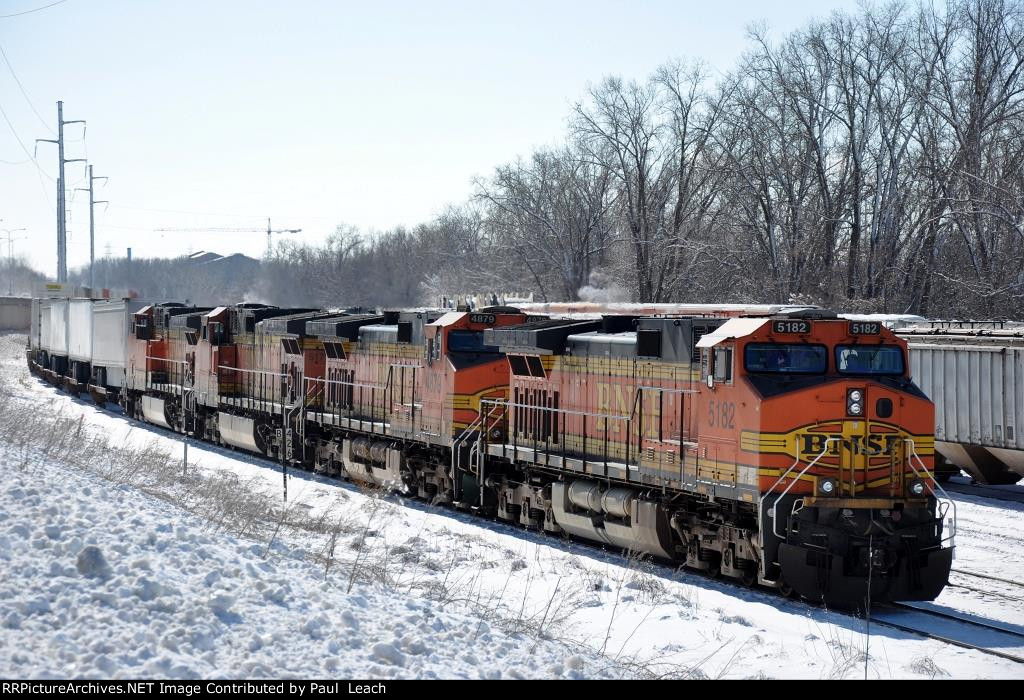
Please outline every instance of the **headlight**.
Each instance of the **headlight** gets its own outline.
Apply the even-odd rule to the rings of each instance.
[[[911,495],[917,496],[921,496],[925,494],[926,487],[923,481],[919,480],[915,480],[909,484],[908,490]]]
[[[864,391],[860,389],[849,389],[847,392],[847,415],[860,416],[864,414],[864,400],[865,398]]]
[[[833,496],[836,492],[837,482],[832,479],[824,479],[820,481],[819,480],[818,489],[821,494],[825,496]]]

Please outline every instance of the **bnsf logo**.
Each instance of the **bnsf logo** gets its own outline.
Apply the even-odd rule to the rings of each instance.
[[[866,455],[870,456],[889,455],[893,453],[893,446],[904,439],[904,435],[889,433],[870,433],[866,435],[853,435],[813,433],[805,433],[797,435],[801,459],[812,459],[820,455],[825,448],[828,439],[833,439],[828,444],[827,456],[838,456],[844,450],[856,455]]]
[[[825,464],[835,464],[852,455],[871,460],[875,458],[903,457],[911,447],[905,440],[913,440],[917,455],[930,456],[934,453],[934,438],[931,434],[919,435],[911,434],[899,426],[881,422],[871,422],[868,426],[862,421],[834,421],[810,425],[804,425],[784,433],[741,431],[741,446],[744,451],[770,455],[783,455],[809,462],[821,455]]]

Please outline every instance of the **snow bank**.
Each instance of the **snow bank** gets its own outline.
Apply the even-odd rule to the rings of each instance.
[[[28,375],[17,342],[0,336],[0,387],[24,407],[46,403],[46,413],[64,415],[65,434],[44,436],[48,444],[68,442],[69,465],[26,457],[23,437],[0,449],[9,474],[0,501],[0,644],[0,675],[47,676],[159,675],[247,677],[320,675],[376,677],[512,677],[863,678],[865,662],[862,621],[779,597],[506,526],[301,472],[289,472],[289,509],[281,510],[281,468],[238,453],[191,443],[188,479],[176,475],[181,439],[138,425],[57,392]],[[872,678],[1022,678],[1024,669],[1011,661],[873,626],[867,667]],[[1024,532],[1019,526],[1024,506],[958,496],[961,529],[956,566],[1024,581]],[[1024,620],[1018,590],[993,597],[988,583],[961,580],[978,589],[949,587],[936,603],[1014,625]],[[92,449],[89,435],[102,437],[104,450]]]
[[[38,464],[29,479],[8,480],[0,496],[0,635],[0,677],[96,677],[239,678],[322,676],[389,678],[484,678],[616,676],[622,673],[594,654],[582,656],[560,643],[497,633],[482,619],[442,610],[433,602],[357,584],[349,594],[338,579],[324,580],[324,572],[286,549],[211,532],[209,523],[127,486],[115,486],[53,464]],[[15,463],[9,448],[0,448],[0,462]]]

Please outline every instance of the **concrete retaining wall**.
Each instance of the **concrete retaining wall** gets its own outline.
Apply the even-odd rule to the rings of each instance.
[[[15,297],[0,297],[0,330],[7,331],[28,331],[30,327],[31,315],[31,299]]]

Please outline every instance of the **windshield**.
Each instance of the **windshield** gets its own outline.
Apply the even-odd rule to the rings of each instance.
[[[750,372],[805,374],[824,374],[827,367],[827,349],[821,345],[793,344],[748,344],[745,349],[744,361],[746,370]]]
[[[841,345],[836,347],[836,367],[841,374],[882,375],[902,375],[904,371],[904,362],[902,349],[898,346],[876,345],[872,346],[858,345]]]
[[[483,342],[483,333],[480,331],[473,331],[453,330],[448,333],[448,342],[447,351],[453,352],[500,353],[499,347],[486,345]]]

